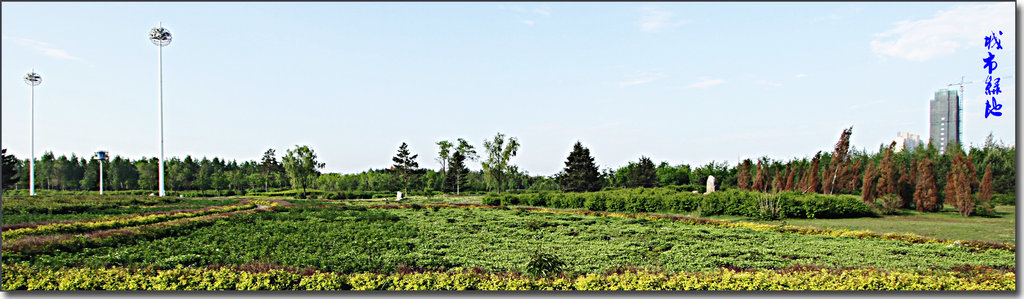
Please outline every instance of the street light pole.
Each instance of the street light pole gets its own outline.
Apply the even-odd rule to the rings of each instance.
[[[159,110],[160,114],[159,118],[160,126],[160,156],[158,168],[159,174],[159,196],[165,196],[164,179],[164,152],[163,107],[162,78],[162,48],[170,43],[172,39],[171,34],[166,28],[162,28],[162,23],[150,30],[149,34],[149,38],[153,44],[158,46],[159,50]]]
[[[105,151],[97,151],[94,159],[98,160],[99,164],[99,187],[100,195],[104,194],[103,193],[103,163],[107,158],[107,152]]]
[[[31,115],[30,148],[31,153],[30,164],[30,196],[35,196],[34,186],[34,88],[41,84],[42,79],[40,75],[36,73],[33,70],[24,76],[25,83],[31,86]]]

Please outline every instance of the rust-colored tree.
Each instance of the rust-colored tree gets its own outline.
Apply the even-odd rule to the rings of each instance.
[[[953,158],[950,171],[947,176],[945,191],[946,202],[952,203],[962,216],[969,217],[974,211],[975,202],[971,195],[971,189],[970,168],[965,155],[961,152],[957,152]]]
[[[762,192],[766,190],[767,184],[766,186],[765,170],[760,162],[757,165],[756,174],[752,185],[751,190],[756,191]]]
[[[817,193],[819,189],[820,179],[818,172],[821,156],[820,150],[812,159],[802,178],[802,188],[804,193]]]
[[[875,188],[875,182],[877,179],[877,172],[875,168],[869,163],[866,168],[864,174],[862,188],[862,201],[866,203],[872,203],[876,197]]]
[[[741,190],[750,190],[751,178],[750,173],[752,164],[750,159],[745,159],[738,165],[737,170],[737,187]]]
[[[915,190],[913,197],[917,210],[923,212],[929,212],[938,211],[941,207],[938,206],[938,190],[936,182],[935,174],[931,159],[926,156],[919,161],[918,166]]]
[[[861,170],[863,165],[861,160],[857,160],[851,163],[849,168],[845,169],[841,175],[839,180],[843,184],[836,187],[841,193],[845,193],[847,194],[852,193],[859,188]]]
[[[980,184],[980,189],[978,193],[978,200],[981,202],[988,202],[991,198],[994,192],[992,181],[993,181],[991,165],[987,165],[983,178]]]
[[[783,187],[783,183],[782,178],[783,174],[782,171],[776,171],[772,183],[772,191],[776,193],[781,192]]]
[[[828,194],[833,194],[839,173],[849,166],[849,147],[850,143],[849,139],[852,134],[852,125],[850,128],[844,129],[836,145],[830,162],[831,178],[831,182],[828,183]],[[822,190],[824,193],[825,189]]]
[[[896,175],[895,162],[893,158],[895,143],[894,141],[884,152],[884,156],[880,164],[878,171],[878,180],[876,184],[877,192],[878,195],[892,194],[896,194],[896,181],[895,179]]]
[[[788,191],[793,190],[794,190],[794,184],[795,170],[796,166],[791,163],[787,168],[786,181],[785,179],[786,182],[783,189]]]

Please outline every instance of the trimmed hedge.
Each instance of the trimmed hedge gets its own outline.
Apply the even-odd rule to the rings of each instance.
[[[700,216],[719,215],[732,215],[758,218],[760,211],[757,197],[765,193],[736,190],[721,191],[704,194],[677,191],[671,188],[633,188],[581,193],[571,193],[550,191],[529,193],[513,194],[506,193],[500,194],[489,193],[483,197],[483,204],[508,206],[517,205],[540,206],[563,209],[584,209],[596,211],[639,213],[663,212],[670,213],[678,213],[699,212]],[[856,195],[825,195],[813,193],[805,194],[790,191],[779,193],[777,199],[782,210],[782,216],[789,218],[848,218],[876,216],[870,206],[862,202]]]
[[[738,271],[723,269],[708,272],[668,274],[639,271],[605,274],[589,274],[572,277],[540,278],[508,273],[485,273],[457,268],[444,272],[399,273],[389,274],[367,273],[343,274],[315,271],[307,274],[278,268],[254,273],[226,268],[214,269],[180,268],[167,270],[112,268],[99,269],[87,268],[75,268],[54,270],[41,270],[15,265],[4,265],[3,291],[18,290],[1004,290],[1015,291],[1015,273],[985,269],[970,269],[966,271],[884,271],[869,269],[837,270],[821,269],[809,269]]]

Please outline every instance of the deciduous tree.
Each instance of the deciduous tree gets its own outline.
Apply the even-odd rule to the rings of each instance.
[[[320,173],[319,170],[326,165],[317,161],[317,157],[314,151],[307,146],[302,146],[296,145],[296,148],[287,150],[287,154],[283,158],[283,163],[287,174],[290,178],[293,186],[298,186],[302,189],[301,198],[305,198],[306,189],[315,182]],[[226,177],[223,181],[228,181]]]
[[[483,144],[488,156],[487,160],[482,162],[483,169],[487,177],[496,189],[499,194],[504,185],[507,174],[517,171],[515,165],[510,164],[510,160],[515,156],[520,145],[516,137],[510,137],[506,145],[505,135],[499,132],[492,140],[485,140]]]

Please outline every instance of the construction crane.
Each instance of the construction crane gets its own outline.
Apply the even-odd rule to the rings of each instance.
[[[956,82],[947,84],[947,90],[954,85],[959,85],[958,104],[957,119],[961,124],[958,129],[957,136],[958,140],[962,140],[962,120],[963,112],[962,114],[963,106],[964,90],[964,86],[968,84],[981,83],[986,83],[985,81],[979,80],[964,81],[965,76],[962,76],[960,82]],[[1013,75],[1008,76],[1002,78],[1008,79],[1012,79]]]

